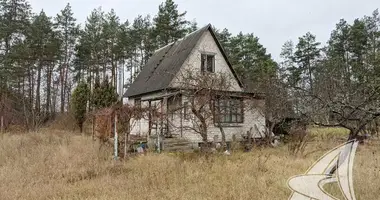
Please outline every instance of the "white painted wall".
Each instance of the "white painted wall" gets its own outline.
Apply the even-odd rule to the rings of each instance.
[[[142,119],[138,120],[131,120],[131,125],[132,127],[131,134],[135,135],[139,135],[144,136],[148,135],[149,131],[149,120],[147,119]],[[155,93],[152,93],[147,95],[143,95],[140,97],[139,98],[143,99],[148,98],[146,99],[153,98],[159,96],[161,96],[165,94],[164,92],[159,92]],[[128,100],[128,104],[132,106],[134,106],[135,100],[134,98],[129,98]],[[142,107],[149,107],[149,102],[147,101],[142,101],[141,104]],[[152,106],[154,106],[154,104],[159,105],[161,105],[161,100],[151,101]],[[166,106],[167,105],[163,105],[164,110]],[[154,134],[153,131],[152,134]]]
[[[224,74],[230,78],[231,86],[226,90],[231,91],[242,91],[242,89],[239,85],[222,54],[217,45],[216,42],[209,31],[206,31],[198,42],[194,49],[193,49],[191,53],[184,63],[181,69],[171,83],[171,86],[174,87],[178,86],[181,81],[183,76],[190,70],[197,72],[201,72],[201,53],[211,53],[215,54],[215,74],[220,73]]]
[[[264,100],[256,100],[248,99],[244,101],[245,110],[244,108],[244,123],[232,124],[235,126],[227,127],[223,127],[226,137],[226,141],[231,141],[234,134],[239,141],[242,135],[246,135],[246,133],[252,129],[253,137],[258,138],[262,137],[265,129],[265,118],[262,112],[262,106],[257,106],[259,107],[253,109],[249,108],[251,104],[258,105],[263,105]],[[193,126],[191,119],[187,120],[184,119],[183,114],[183,109],[182,112],[178,110],[173,119],[169,118],[169,120],[172,122],[168,124],[170,129],[176,136],[181,137],[181,136],[195,143],[202,142],[201,136],[193,130],[189,129],[182,129],[182,135],[181,132],[181,114],[182,116],[182,127]],[[131,134],[136,135],[146,136],[149,132],[149,121],[145,119],[140,120],[136,121],[132,129]],[[222,137],[219,127],[217,127],[210,121],[207,123],[210,124],[208,131],[208,141],[213,141],[215,135],[218,137],[219,141],[221,141]],[[148,106],[148,102],[143,102],[141,106]],[[185,97],[182,98],[182,104],[186,101]],[[160,101],[155,101],[151,103],[155,103],[160,104]],[[189,118],[194,118],[191,112],[188,113],[192,116]],[[153,129],[152,131],[152,135],[156,135]],[[258,132],[254,125],[260,130]],[[134,100],[130,100],[131,104]],[[167,105],[164,105],[165,110]]]
[[[235,78],[211,34],[208,30],[201,38],[195,47],[170,85],[172,87],[176,87],[181,79],[181,73],[185,73],[188,70],[201,71],[201,53],[215,53],[215,73],[223,73],[231,77],[231,86],[227,91],[242,91],[242,89]],[[224,127],[224,131],[226,135],[226,140],[231,141],[234,134],[238,140],[252,128],[253,133],[253,137],[259,138],[263,136],[258,132],[263,133],[265,128],[265,118],[261,110],[262,106],[258,106],[254,109],[245,109],[244,116],[244,122],[239,124],[234,124],[237,126],[231,127]],[[142,135],[147,135],[148,133],[149,124],[148,120],[139,120],[133,128],[131,134]],[[201,136],[193,130],[182,130],[182,135],[185,138],[193,142],[201,142],[202,140]],[[219,141],[221,141],[221,136],[220,129],[212,124],[208,129],[208,140],[212,142],[216,134],[218,137]],[[172,122],[177,127],[181,127],[181,120],[180,116],[183,111],[177,113],[176,116]],[[253,100],[244,100],[244,105],[252,105],[253,101],[255,101],[255,105],[261,105],[265,104],[263,100]],[[142,98],[147,98],[163,94],[161,92],[156,94],[151,94],[140,97]],[[191,126],[191,120],[187,121],[182,119],[183,126]],[[180,136],[181,134],[181,130],[177,128],[169,127],[173,130]],[[129,99],[128,104],[133,105],[135,99]],[[148,102],[144,102],[141,106],[148,106]],[[188,101],[184,98],[181,103]],[[255,129],[255,124],[259,130],[259,132]],[[166,109],[166,105],[162,106]]]
[[[224,133],[225,131],[226,141],[232,141],[233,135],[235,135],[236,139],[241,140],[243,135],[247,135],[247,131],[250,131],[252,127],[252,137],[259,138],[264,137],[265,125],[265,118],[262,111],[262,108],[264,101],[263,100],[259,100],[245,99],[244,102],[245,109],[244,110],[244,119],[243,123],[229,124],[233,126],[228,127],[228,126],[223,127]],[[208,141],[213,141],[215,135],[220,143],[222,136],[219,127],[215,126],[210,120],[208,123],[210,125],[208,128]],[[199,134],[192,130],[183,130],[183,137],[193,142],[202,142],[202,138]],[[192,120],[187,120],[189,121],[184,120],[183,122],[184,126],[192,126]],[[255,108],[247,108],[253,104],[256,105],[262,105]],[[255,128],[255,124],[258,129],[259,131]]]

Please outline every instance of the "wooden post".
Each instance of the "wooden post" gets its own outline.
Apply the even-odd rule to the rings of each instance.
[[[127,137],[128,132],[127,134],[128,131],[126,131],[124,137],[124,159],[126,159],[127,155],[126,157],[127,153],[127,141],[128,143],[127,139],[128,135]]]
[[[130,125],[130,118],[127,123],[128,123],[126,133],[125,131],[124,142],[124,159],[126,159],[127,155],[128,147],[127,142],[128,144],[128,137],[130,133],[130,128],[131,130]]]
[[[151,105],[151,100],[149,100],[149,112],[148,110],[149,114],[149,124],[148,135],[151,136],[152,124],[152,113],[151,108],[152,110]]]
[[[93,116],[92,127],[92,140],[96,139],[95,138],[95,122],[96,118],[94,114]]]
[[[4,130],[4,119],[3,114],[0,119],[0,133],[2,134]]]
[[[117,160],[118,158],[118,140],[117,125],[117,115],[115,112],[114,116],[115,114],[114,121],[114,159]]]

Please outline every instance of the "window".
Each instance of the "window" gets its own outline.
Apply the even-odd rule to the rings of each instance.
[[[141,108],[141,98],[136,98],[134,101],[135,106],[139,108]]]
[[[243,123],[244,119],[243,102],[244,101],[240,98],[234,97],[226,99],[219,99],[215,101],[215,116],[214,120],[215,122],[224,123]]]
[[[203,54],[201,54],[201,71],[203,72],[207,71],[208,72],[214,72],[215,68],[215,55]]]
[[[188,102],[184,102],[184,118],[185,120],[189,120],[189,116],[190,118],[189,113],[189,107]]]

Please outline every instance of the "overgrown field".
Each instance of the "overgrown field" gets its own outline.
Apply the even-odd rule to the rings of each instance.
[[[157,154],[151,153],[145,156],[139,156],[115,163],[107,152],[103,151],[99,153],[97,143],[93,142],[89,136],[81,136],[69,132],[44,130],[39,133],[17,134],[7,134],[0,136],[0,199],[166,199],[192,199],[196,200],[205,199],[287,199],[290,193],[286,183],[289,177],[303,173],[322,155],[330,149],[341,143],[340,139],[345,133],[337,129],[312,129],[313,135],[318,135],[311,139],[305,150],[296,156],[290,155],[286,145],[275,148],[256,149],[251,153],[233,152],[231,156],[219,155],[214,155],[207,157],[194,154]],[[380,144],[376,139],[364,145],[360,146],[355,158],[354,185],[357,199],[380,199]],[[336,188],[331,187],[332,192],[337,192]]]

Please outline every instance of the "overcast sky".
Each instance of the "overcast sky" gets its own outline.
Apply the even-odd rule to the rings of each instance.
[[[329,36],[339,19],[343,18],[350,22],[365,15],[370,15],[375,9],[380,7],[380,0],[374,0],[279,0],[174,0],[179,6],[179,11],[187,11],[187,20],[196,19],[200,27],[209,23],[219,28],[228,28],[231,32],[235,34],[241,31],[245,32],[252,32],[260,38],[260,42],[266,47],[268,51],[278,62],[282,44],[289,39],[296,41],[298,37],[309,31],[316,35],[318,40],[323,44],[328,40]],[[149,14],[153,16],[157,13],[159,4],[164,0],[72,0],[68,1],[52,0],[30,0],[34,12],[39,12],[42,8],[49,16],[55,16],[69,2],[79,23],[83,24],[87,17],[93,9],[101,6],[105,12],[113,8],[123,22],[127,19],[132,20],[139,14],[144,15]]]

